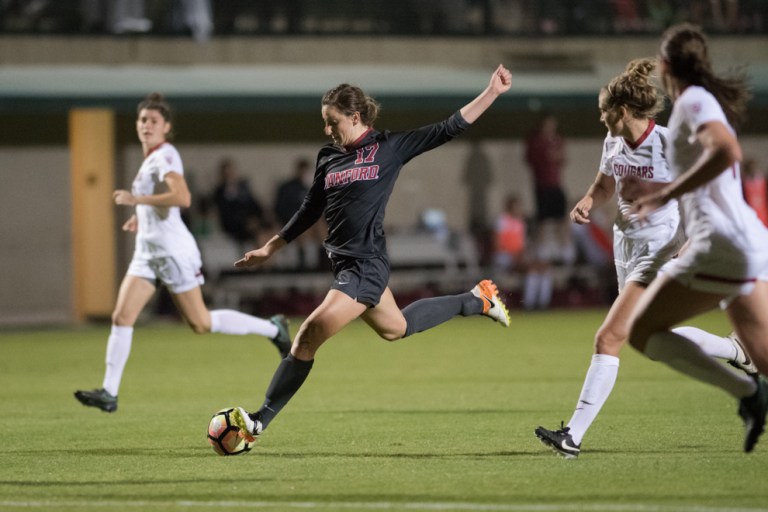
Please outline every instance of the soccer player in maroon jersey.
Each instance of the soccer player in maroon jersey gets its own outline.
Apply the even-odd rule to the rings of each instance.
[[[481,281],[469,293],[419,300],[400,310],[388,285],[390,271],[383,225],[385,208],[402,167],[413,158],[451,140],[462,133],[486,111],[499,95],[511,88],[511,72],[500,64],[493,72],[488,86],[473,100],[445,120],[413,130],[400,132],[378,131],[374,127],[379,108],[378,103],[359,88],[348,84],[342,84],[328,91],[320,102],[326,133],[333,141],[319,150],[313,183],[300,209],[281,231],[260,248],[249,252],[234,264],[238,267],[249,267],[261,264],[311,226],[323,215],[328,225],[328,235],[324,242],[334,274],[334,281],[324,300],[302,324],[294,340],[291,352],[279,365],[267,390],[265,402],[257,412],[249,415],[243,408],[235,408],[234,418],[246,439],[254,440],[262,432],[302,385],[311,370],[316,352],[322,344],[359,316],[384,340],[394,341],[436,326],[456,316],[486,315],[505,326],[509,326],[509,316],[496,287],[490,280]]]

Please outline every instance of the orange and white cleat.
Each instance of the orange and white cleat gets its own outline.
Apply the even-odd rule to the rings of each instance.
[[[238,435],[249,443],[254,443],[257,439],[263,430],[261,422],[257,420],[253,420],[243,408],[239,407],[235,407],[230,414],[231,419],[239,429]]]
[[[490,280],[481,280],[470,292],[483,301],[483,310],[482,314],[487,316],[507,327],[510,325],[510,318],[509,313],[505,305],[499,297],[497,286]]]

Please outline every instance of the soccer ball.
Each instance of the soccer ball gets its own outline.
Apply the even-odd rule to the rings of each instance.
[[[228,408],[217,411],[212,417],[208,426],[207,439],[216,453],[220,455],[238,455],[250,451],[253,444],[248,442],[239,436],[239,427],[232,422],[230,415],[234,409]]]

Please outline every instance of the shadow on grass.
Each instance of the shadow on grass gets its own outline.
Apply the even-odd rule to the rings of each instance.
[[[196,484],[207,483],[218,485],[227,486],[232,484],[232,478],[204,478],[197,477],[186,479],[158,479],[154,478],[148,479],[101,480],[81,481],[27,481],[23,480],[17,481],[0,481],[0,486],[6,486],[36,488],[77,487],[126,485],[127,486],[168,485]],[[254,478],[249,475],[248,482],[268,482],[275,481],[275,478]]]
[[[455,453],[435,452],[396,452],[388,451],[384,448],[380,451],[363,451],[355,452],[333,451],[309,451],[295,452],[256,447],[251,452],[234,456],[238,458],[250,457],[299,460],[304,459],[355,459],[452,460],[465,458],[479,460],[487,460],[520,457],[550,457],[556,454],[546,446],[534,446],[529,449],[508,450],[485,452],[459,452]],[[168,450],[158,450],[154,448],[85,448],[59,449],[45,450],[50,456],[55,454],[100,457],[149,457],[171,459],[221,459],[206,446],[196,447]],[[712,455],[733,455],[734,449],[717,449],[701,444],[686,444],[673,448],[655,449],[646,449],[630,452],[633,456],[650,456],[691,453],[705,451]],[[623,456],[630,453],[624,450],[596,449],[585,450],[581,455],[581,459],[597,456]],[[6,450],[5,453],[35,456],[41,453],[35,450]]]
[[[146,457],[165,458],[216,457],[210,448],[203,445],[202,447],[188,447],[169,450],[160,450],[156,448],[119,447],[103,448],[70,448],[46,449],[45,453],[49,455],[68,455],[87,456],[106,457],[127,456]],[[41,450],[4,450],[0,452],[15,455],[19,454],[24,455],[36,456],[41,454]]]
[[[504,409],[346,409],[315,411],[306,411],[302,414],[320,414],[324,416],[338,414],[356,414],[379,415],[385,415],[389,416],[402,414],[407,415],[459,415],[463,416],[467,415],[488,414],[502,414],[506,415],[524,413],[533,413],[540,412],[536,409],[512,408],[506,408]]]
[[[510,451],[488,452],[466,453],[407,453],[375,452],[360,452],[356,453],[340,452],[303,452],[299,453],[266,451],[255,454],[261,458],[296,459],[319,458],[341,458],[364,459],[374,458],[383,459],[412,459],[435,460],[446,460],[466,458],[481,459],[503,458],[508,457],[536,455],[536,451]]]

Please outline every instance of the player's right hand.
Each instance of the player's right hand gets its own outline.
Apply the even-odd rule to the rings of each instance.
[[[589,197],[585,197],[580,200],[573,209],[570,213],[570,219],[574,222],[578,224],[587,224],[591,222],[589,218],[589,214],[592,206],[592,199]]]
[[[233,264],[237,268],[245,268],[258,266],[265,262],[271,256],[262,248],[260,248],[246,253],[243,258],[238,260]]]

